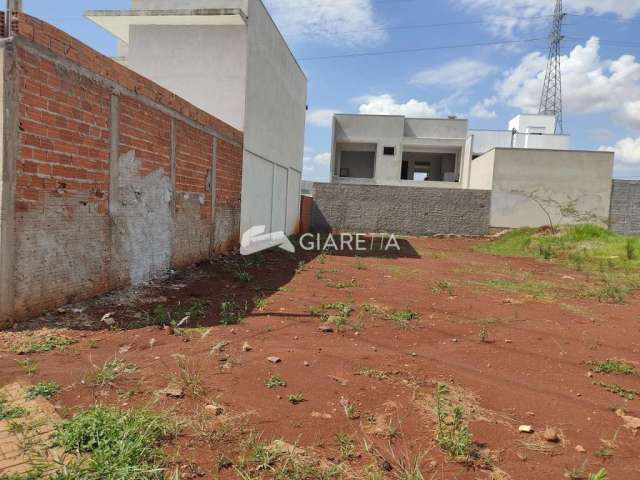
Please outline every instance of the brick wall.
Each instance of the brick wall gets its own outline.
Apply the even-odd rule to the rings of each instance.
[[[313,188],[312,229],[321,232],[331,230],[344,231],[356,233],[390,233],[412,235],[456,234],[463,235],[485,235],[489,230],[491,192],[482,190],[456,189],[371,185],[348,185],[316,183]]]
[[[630,235],[636,235],[640,234],[640,181],[622,180],[614,180],[612,188],[611,207],[610,221],[611,229],[618,233]]]
[[[177,268],[208,258],[213,251],[231,248],[238,243],[242,165],[242,133],[143,77],[105,57],[56,28],[26,14],[16,14],[13,23],[15,36],[2,42],[3,104],[6,113],[3,141],[6,154],[0,165],[2,171],[0,249],[0,320],[10,321],[123,286],[143,282]]]

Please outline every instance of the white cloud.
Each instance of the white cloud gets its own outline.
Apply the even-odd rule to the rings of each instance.
[[[470,117],[479,118],[495,118],[497,115],[495,111],[491,108],[497,103],[497,99],[495,96],[490,98],[485,99],[475,104],[471,109],[469,115]]]
[[[636,128],[640,129],[640,100],[634,101],[625,103],[623,110],[623,119],[630,123],[632,128]]]
[[[466,89],[476,84],[497,70],[497,67],[482,61],[466,58],[461,58],[420,72],[413,76],[410,82],[417,85],[442,87],[453,89]]]
[[[640,65],[634,56],[626,55],[610,60],[601,58],[599,50],[599,38],[593,37],[583,45],[579,45],[561,59],[563,82],[563,98],[565,110],[572,113],[593,113],[610,112],[630,126],[635,122],[640,122]],[[539,51],[525,55],[517,67],[505,72],[504,77],[496,86],[497,93],[501,100],[510,105],[521,109],[526,112],[537,112],[543,83],[546,59]]]
[[[287,38],[291,40],[320,40],[337,45],[368,45],[382,41],[387,37],[383,28],[376,18],[372,0],[267,0],[266,4],[276,23]]]
[[[319,127],[324,128],[330,128],[332,125],[333,115],[340,112],[334,109],[314,109],[307,112],[306,119],[309,124]]]
[[[313,154],[313,149],[309,147],[305,147],[305,152],[310,153],[304,157],[303,178],[307,180],[312,180],[325,181],[329,179],[331,154],[328,152]]]
[[[624,166],[633,166],[640,167],[640,137],[635,139],[631,138],[625,138],[619,141],[613,146],[604,146],[600,147],[600,150],[607,151],[613,151],[616,155],[616,162],[621,164]]]
[[[411,99],[405,103],[397,103],[393,96],[388,94],[381,94],[383,95],[362,97],[360,100],[364,102],[358,108],[360,114],[398,115],[413,117],[434,117],[438,116],[438,111],[436,107],[428,104],[427,102]]]
[[[481,14],[483,19],[488,23],[490,31],[496,35],[512,37],[517,30],[526,30],[531,28],[533,24],[532,20],[525,17],[534,17],[552,14],[556,3],[550,0],[452,0],[452,2],[477,12]],[[613,14],[623,19],[629,19],[640,13],[640,2],[636,0],[564,0],[564,9],[576,13],[586,13],[599,15],[606,14]],[[544,26],[544,18],[535,23],[536,29]],[[551,19],[546,19],[548,24]]]

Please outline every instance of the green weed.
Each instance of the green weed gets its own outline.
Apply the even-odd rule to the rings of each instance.
[[[610,374],[631,375],[636,373],[636,369],[635,366],[625,361],[613,359],[609,359],[601,361],[593,361],[589,362],[591,370],[595,373]]]
[[[248,308],[247,303],[243,306],[233,301],[227,301],[221,303],[220,312],[220,323],[224,325],[234,325],[239,324],[243,320],[246,315]]]
[[[177,434],[178,425],[166,416],[147,409],[135,409],[121,410],[108,407],[96,406],[80,413],[57,427],[53,436],[54,443],[63,448],[65,452],[81,455],[81,459],[66,466],[66,472],[58,475],[59,480],[158,480],[163,480],[168,462],[162,450],[163,442]]]
[[[622,387],[616,384],[611,384],[603,382],[593,382],[593,385],[599,386],[611,393],[612,393],[628,400],[634,400],[638,394],[636,391]]]
[[[385,319],[390,320],[397,324],[401,328],[408,328],[411,324],[411,322],[419,318],[419,314],[416,312],[409,309],[403,310],[393,310],[386,313]]]
[[[287,385],[286,384],[279,375],[274,374],[266,380],[265,381],[265,385],[269,388],[271,389],[280,387],[284,387]]]
[[[468,458],[474,453],[475,447],[472,435],[468,426],[464,421],[464,413],[461,406],[451,406],[446,399],[448,388],[446,384],[438,384],[434,393],[435,409],[437,423],[435,437],[436,442],[440,448],[452,457],[457,458],[461,457]]]
[[[32,386],[28,387],[25,397],[28,400],[32,400],[38,397],[42,397],[48,399],[52,397],[59,391],[60,387],[56,382],[50,382],[46,383],[42,382]]]

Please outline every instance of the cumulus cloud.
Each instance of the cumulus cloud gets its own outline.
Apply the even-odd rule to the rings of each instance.
[[[266,4],[276,23],[287,38],[294,41],[311,40],[319,40],[337,45],[368,45],[381,42],[387,37],[382,25],[376,17],[372,0],[267,0]]]
[[[303,170],[303,179],[325,181],[329,179],[331,154],[328,152],[314,153],[313,149],[309,147],[305,147],[305,152]]]
[[[623,109],[623,119],[627,121],[632,128],[640,129],[640,100],[625,103]]]
[[[477,103],[472,107],[470,111],[469,116],[475,118],[494,118],[497,116],[496,112],[491,108],[497,103],[497,99],[495,96],[490,98],[485,99]]]
[[[307,114],[306,119],[309,124],[319,127],[324,128],[330,128],[332,125],[333,114],[340,113],[337,109],[311,109]]]
[[[461,58],[436,67],[424,70],[413,76],[410,83],[425,86],[433,86],[454,89],[466,89],[478,83],[497,70],[497,67],[483,61],[467,58]]]
[[[593,37],[583,45],[579,45],[561,59],[563,79],[563,97],[565,110],[572,113],[594,113],[611,112],[618,119],[626,122],[629,127],[640,124],[640,64],[633,55],[623,55],[616,59],[601,59],[599,48],[600,46],[598,37]],[[521,109],[526,112],[533,113],[537,111],[543,83],[546,60],[542,53],[534,52],[523,57],[519,65],[505,73],[503,78],[496,86],[497,94],[501,100],[510,105]]]
[[[360,114],[400,115],[411,117],[434,117],[438,116],[438,111],[436,107],[429,104],[427,102],[411,99],[404,103],[398,103],[392,95],[388,94],[383,94],[376,96],[367,96],[360,99],[363,103],[358,108]]]
[[[640,137],[636,138],[625,138],[620,140],[613,146],[604,146],[600,147],[600,150],[607,151],[613,151],[616,155],[616,162],[621,164],[624,166],[629,166],[640,167]]]
[[[535,17],[553,14],[555,2],[551,1],[531,0],[451,0],[452,2],[472,11],[480,13],[489,26],[490,31],[496,35],[511,37],[519,30],[529,30],[533,24],[532,20],[526,17]],[[640,13],[640,3],[636,0],[564,0],[564,8],[571,12],[601,15],[606,14],[613,14],[624,20],[629,19]],[[535,26],[539,28],[543,25],[538,21]]]

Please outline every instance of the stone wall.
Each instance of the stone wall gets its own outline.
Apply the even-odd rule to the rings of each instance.
[[[461,235],[483,235],[489,233],[490,205],[491,192],[482,190],[455,189],[370,185],[348,185],[315,183],[313,191],[314,204],[312,212],[312,230],[321,232],[331,230],[368,233],[392,233],[410,235],[454,234]]]
[[[640,235],[640,181],[622,180],[614,180],[613,183],[611,202],[610,228],[618,233]]]
[[[13,20],[14,37],[0,39],[3,156],[0,161],[0,322],[5,324],[120,287],[138,284],[165,275],[168,271],[207,259],[213,252],[237,246],[239,236],[243,144],[243,134],[154,83],[93,50],[58,29],[25,14],[16,14]]]

